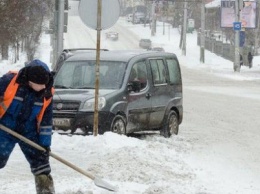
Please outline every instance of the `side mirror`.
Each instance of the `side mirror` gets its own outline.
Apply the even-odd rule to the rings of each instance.
[[[136,80],[129,82],[127,86],[129,92],[133,91],[134,92],[139,92],[141,89],[141,82],[139,80]]]

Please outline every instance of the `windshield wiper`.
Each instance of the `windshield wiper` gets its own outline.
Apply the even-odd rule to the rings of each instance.
[[[75,89],[95,89],[95,87],[91,87],[86,86],[82,87],[78,87]]]
[[[71,87],[69,87],[61,85],[54,85],[54,88],[61,89],[71,89]]]

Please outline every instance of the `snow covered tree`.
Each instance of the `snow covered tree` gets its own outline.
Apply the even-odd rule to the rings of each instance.
[[[32,59],[35,52],[35,49],[42,31],[43,20],[46,15],[50,9],[51,5],[51,0],[19,0],[21,1],[13,0],[0,0],[0,43],[2,59],[9,59],[8,51],[10,47],[14,48],[15,54],[16,52],[15,60],[19,58],[19,49],[22,41],[25,40],[24,48],[28,56],[28,60]]]

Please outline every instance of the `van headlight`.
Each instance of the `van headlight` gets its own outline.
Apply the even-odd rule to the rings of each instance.
[[[80,111],[94,111],[95,102],[95,98],[93,98],[88,100],[84,103],[84,104],[82,108],[81,107]],[[105,107],[106,103],[106,99],[103,97],[99,97],[98,100],[98,110],[100,110]]]

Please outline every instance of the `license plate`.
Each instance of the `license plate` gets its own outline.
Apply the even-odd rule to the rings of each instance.
[[[70,127],[71,123],[71,119],[67,119],[63,118],[65,119],[55,118],[53,120],[53,125],[57,127]]]

